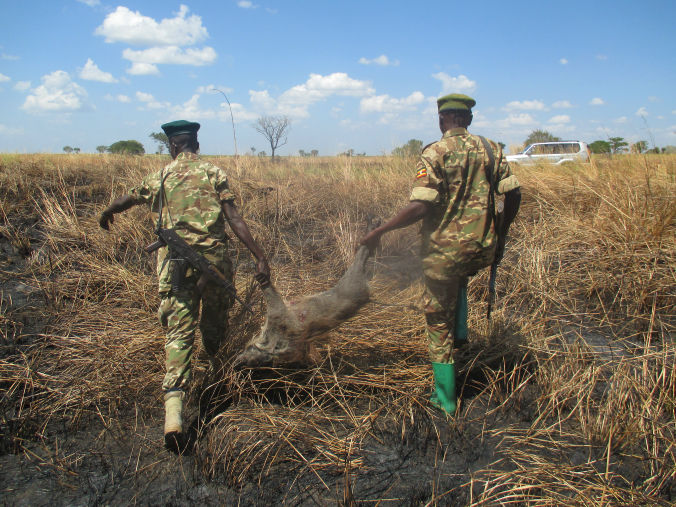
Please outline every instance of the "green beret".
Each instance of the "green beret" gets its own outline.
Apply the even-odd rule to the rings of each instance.
[[[471,111],[471,108],[475,106],[476,101],[467,95],[459,94],[451,94],[441,97],[437,100],[438,108],[438,112],[453,110]]]
[[[169,138],[177,135],[184,134],[196,134],[200,127],[199,123],[182,120],[178,120],[161,125],[161,127]]]

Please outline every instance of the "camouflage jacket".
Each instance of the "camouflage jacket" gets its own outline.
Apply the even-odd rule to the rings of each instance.
[[[200,160],[197,154],[183,152],[178,155],[174,161],[162,169],[147,176],[140,185],[130,190],[129,194],[137,204],[147,203],[153,212],[153,219],[156,224],[158,217],[161,178],[164,178],[162,221],[162,226],[166,228],[175,228],[178,234],[197,251],[224,271],[226,275],[232,270],[226,247],[225,218],[221,205],[223,201],[233,201],[235,197],[230,188],[224,171],[211,163]],[[169,270],[166,260],[167,247],[158,249],[158,273],[160,294],[170,289]],[[187,276],[193,274],[189,269]]]
[[[490,186],[486,178],[486,166],[491,162],[479,136],[471,135],[463,127],[446,131],[440,141],[431,144],[424,148],[416,170],[416,178],[410,199],[428,202],[431,207],[423,222],[422,232],[422,245],[423,269],[426,276],[438,280],[445,280],[453,276],[470,274],[492,263],[497,243],[496,231],[488,209]],[[494,153],[495,167],[492,172],[496,194],[501,195],[520,186],[504,158],[501,149],[496,143],[489,141]]]

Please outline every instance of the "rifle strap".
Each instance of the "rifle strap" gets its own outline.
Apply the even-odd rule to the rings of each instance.
[[[164,167],[160,174],[160,185],[158,203],[158,220],[156,226],[156,233],[162,226],[162,217],[164,201],[164,182],[167,176],[164,175]],[[167,204],[168,207],[168,201]]]

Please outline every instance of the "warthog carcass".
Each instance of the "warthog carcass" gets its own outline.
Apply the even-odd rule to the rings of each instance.
[[[369,299],[370,295],[366,271],[366,262],[372,252],[365,246],[359,246],[353,262],[335,286],[326,291],[286,303],[272,284],[262,290],[267,306],[266,320],[259,334],[250,341],[244,351],[236,358],[235,363],[244,366],[255,366],[299,363],[306,359],[311,343],[355,314]]]

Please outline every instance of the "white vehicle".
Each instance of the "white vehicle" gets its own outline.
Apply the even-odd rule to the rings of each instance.
[[[586,143],[578,141],[558,141],[554,142],[549,142],[535,143],[528,146],[522,153],[514,155],[507,155],[506,160],[511,163],[525,164],[548,163],[559,165],[568,162],[588,162],[590,158],[590,151]]]

